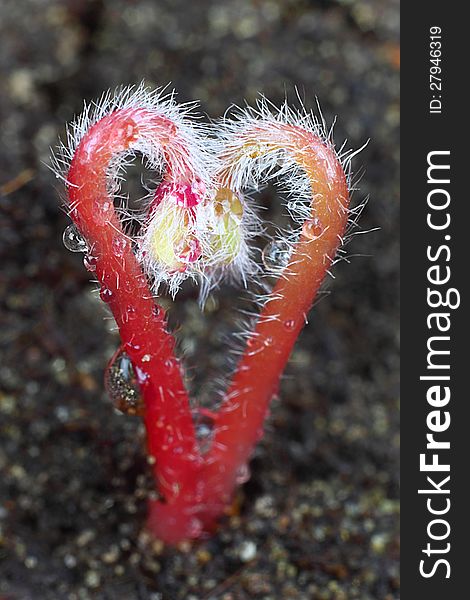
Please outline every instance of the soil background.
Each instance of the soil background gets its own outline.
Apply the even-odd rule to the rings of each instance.
[[[165,0],[1,0],[0,11],[0,599],[25,600],[74,599],[221,600],[270,599],[393,600],[399,597],[398,546],[398,151],[399,94],[398,0]],[[338,115],[334,140],[356,148],[371,140],[354,164],[357,174],[365,167],[355,202],[371,196],[360,223],[362,230],[381,229],[355,238],[348,247],[351,262],[338,264],[328,285],[330,294],[317,304],[297,345],[262,440],[251,463],[251,479],[241,488],[233,514],[225,518],[214,538],[174,549],[148,538],[143,530],[146,497],[150,489],[140,419],[117,415],[103,391],[103,370],[119,341],[79,255],[66,251],[61,234],[69,222],[59,203],[60,183],[46,166],[50,150],[83,103],[120,84],[134,84],[144,79],[152,87],[172,83],[181,101],[199,99],[202,113],[219,118],[231,103],[254,102],[261,91],[278,105],[286,96],[296,103],[295,85],[308,108],[314,107],[317,95],[328,124]],[[232,289],[222,290],[205,314],[198,311],[194,291],[185,291],[178,300],[174,316],[184,322],[185,352],[197,367],[195,381],[219,367],[221,340],[233,326]],[[261,201],[276,202],[268,188]]]

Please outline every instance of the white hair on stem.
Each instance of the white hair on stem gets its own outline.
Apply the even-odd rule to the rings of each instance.
[[[132,238],[137,247],[136,256],[153,283],[153,290],[156,295],[164,283],[174,297],[185,279],[189,278],[200,284],[200,299],[203,304],[210,291],[224,278],[244,284],[258,272],[249,241],[260,232],[260,221],[241,195],[230,199],[230,190],[220,197],[214,175],[218,170],[218,160],[213,148],[208,126],[194,121],[194,109],[196,103],[179,104],[175,103],[175,93],[160,89],[151,90],[142,83],[136,87],[122,87],[112,92],[108,91],[96,102],[86,103],[82,112],[67,128],[66,143],[61,143],[52,159],[52,169],[69,186],[67,174],[78,147],[92,127],[101,120],[118,111],[129,111],[129,116],[138,118],[138,136],[128,150],[114,154],[107,168],[107,190],[110,197],[120,199],[117,210],[125,232],[129,232],[128,223],[137,221],[141,223],[140,233]],[[171,189],[152,207],[156,189],[147,188],[147,195],[139,200],[137,209],[131,210],[128,205],[128,198],[120,192],[126,170],[137,156],[141,156],[146,167],[162,176],[170,165],[172,181],[199,186],[200,201],[194,207],[178,206]],[[168,139],[164,154],[160,141],[165,134]],[[74,207],[66,203],[66,210],[70,213]],[[155,119],[156,115],[163,118],[161,123]],[[169,124],[172,128],[171,135],[167,132]],[[194,254],[190,254],[193,245]]]
[[[295,225],[288,228],[278,228],[275,237],[265,246],[263,275],[270,277],[286,276],[285,267],[293,248],[298,240],[302,225],[311,215],[315,200],[312,190],[312,183],[301,165],[295,160],[294,153],[297,148],[281,133],[288,127],[296,127],[319,138],[329,149],[333,150],[344,171],[350,195],[355,189],[352,178],[351,161],[367,144],[356,150],[346,149],[346,142],[336,150],[332,139],[334,124],[328,129],[317,100],[317,116],[302,106],[298,109],[290,107],[287,100],[278,108],[262,95],[254,107],[239,108],[235,106],[233,112],[222,119],[217,130],[218,134],[216,142],[217,153],[221,159],[221,182],[228,181],[236,193],[257,191],[263,186],[273,181],[281,195],[286,212]],[[349,219],[343,243],[347,243],[351,237],[351,230],[357,227],[357,221],[365,205],[366,201],[348,209]],[[276,254],[269,262],[269,243]],[[276,143],[278,132],[280,141]]]
[[[259,311],[266,303],[273,300],[272,287],[276,279],[289,276],[286,266],[299,237],[304,222],[312,216],[312,207],[315,203],[315,197],[312,192],[312,183],[303,168],[294,158],[294,146],[285,143],[285,136],[281,136],[284,143],[273,144],[277,129],[280,133],[286,125],[297,127],[318,137],[329,149],[333,150],[344,171],[350,196],[355,189],[351,164],[353,159],[367,144],[356,150],[346,149],[346,142],[337,150],[333,144],[333,130],[336,119],[328,130],[317,100],[317,116],[302,106],[298,109],[291,108],[286,101],[278,108],[262,95],[254,107],[233,107],[218,124],[215,144],[216,152],[221,159],[220,176],[223,186],[226,182],[237,194],[245,193],[249,199],[251,194],[272,181],[279,191],[285,211],[294,224],[290,227],[275,226],[275,235],[267,238],[262,255],[264,266],[259,268],[255,283],[248,291],[248,300],[251,304],[249,309],[241,311],[240,328],[237,333],[231,335],[231,366],[236,369],[236,363],[243,352],[246,342],[253,334],[254,325],[259,316]],[[349,217],[347,228],[336,257],[331,257],[333,265],[344,258],[342,246],[350,241],[367,200],[347,209]],[[223,388],[218,394],[223,397]],[[328,268],[327,273],[332,275]]]
[[[139,86],[122,86],[113,91],[106,91],[97,102],[84,103],[84,110],[67,126],[65,143],[60,143],[52,157],[52,166],[57,175],[65,178],[77,148],[92,126],[105,117],[119,110],[134,110],[149,115],[160,115],[175,125],[178,136],[178,144],[174,143],[168,146],[175,171],[185,173],[189,169],[198,175],[206,183],[210,183],[210,175],[206,166],[211,163],[202,134],[207,130],[203,124],[194,121],[196,102],[176,103],[174,91],[168,93],[165,88],[150,89],[143,81]],[[129,151],[115,156],[109,167],[109,173],[111,177],[110,185],[116,185],[118,190],[123,171],[138,153],[144,156],[150,167],[157,170],[165,165],[160,145],[155,142],[156,126],[149,117],[143,117],[139,123],[139,138]]]

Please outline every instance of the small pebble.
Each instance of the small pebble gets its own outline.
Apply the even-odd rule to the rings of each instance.
[[[248,562],[254,559],[256,555],[257,551],[256,544],[251,541],[246,541],[241,544],[239,552],[240,559],[244,562]]]
[[[101,581],[99,573],[95,571],[87,571],[86,575],[85,576],[85,584],[90,588],[96,588],[100,585],[100,581]]]

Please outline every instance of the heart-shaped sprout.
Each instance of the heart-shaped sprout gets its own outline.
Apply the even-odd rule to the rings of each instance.
[[[67,145],[61,147],[55,161],[56,173],[67,182],[67,208],[76,228],[65,235],[68,244],[87,251],[86,264],[100,284],[100,296],[113,312],[123,343],[110,365],[108,387],[116,396],[120,410],[144,416],[148,451],[160,498],[150,501],[148,527],[158,537],[172,543],[209,533],[230,502],[235,487],[249,476],[247,463],[263,429],[263,423],[287,360],[326,272],[331,266],[346,230],[349,214],[348,166],[352,154],[338,155],[322,124],[305,113],[291,111],[286,105],[273,112],[265,101],[255,110],[247,110],[210,128],[189,122],[189,106],[178,107],[172,97],[140,87],[135,90],[125,88],[90,107],[70,126]],[[287,194],[287,208],[296,226],[268,243],[262,254],[266,274],[277,279],[271,292],[259,298],[260,314],[250,330],[245,332],[246,346],[225,393],[219,410],[208,415],[191,407],[172,335],[167,331],[166,314],[154,297],[163,282],[175,294],[184,279],[191,278],[200,283],[203,298],[225,275],[244,283],[261,276],[261,268],[254,263],[250,241],[261,229],[257,209],[244,194],[275,178]],[[162,175],[162,181],[140,209],[141,230],[135,235],[125,227],[130,216],[124,207],[114,207],[126,162],[137,154],[144,156],[150,168]],[[200,435],[204,417],[209,418],[209,434]]]

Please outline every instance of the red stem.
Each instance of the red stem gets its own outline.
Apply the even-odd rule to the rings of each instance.
[[[215,433],[212,447],[206,458],[205,478],[208,493],[206,501],[211,513],[217,514],[230,497],[237,482],[237,474],[244,471],[256,443],[262,437],[263,425],[271,399],[278,390],[279,380],[319,288],[342,240],[348,220],[349,194],[346,176],[333,148],[325,143],[321,138],[297,127],[287,126],[275,131],[275,139],[268,123],[267,133],[257,126],[246,138],[266,145],[290,149],[293,158],[302,166],[310,180],[312,192],[312,217],[323,232],[316,240],[302,234],[292,253],[289,263],[279,278],[262,311],[226,394],[225,400],[217,416]]]
[[[196,443],[194,425],[191,416],[188,397],[182,378],[179,365],[174,355],[174,337],[166,331],[165,313],[154,301],[145,276],[135,257],[131,242],[125,235],[107,188],[109,164],[116,156],[131,150],[141,134],[138,128],[152,126],[156,134],[160,133],[160,145],[164,153],[169,139],[175,135],[175,128],[168,120],[154,112],[136,109],[119,110],[103,118],[89,129],[76,150],[67,177],[71,217],[86,239],[96,267],[96,275],[101,284],[101,297],[109,305],[120,331],[123,348],[133,362],[145,404],[145,423],[148,434],[147,440],[149,455],[155,459],[154,471],[159,490],[167,503],[172,501],[194,487],[194,482],[201,460]]]

